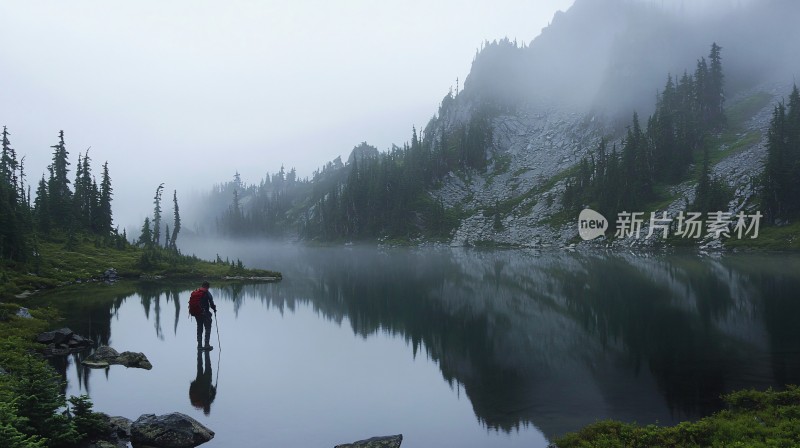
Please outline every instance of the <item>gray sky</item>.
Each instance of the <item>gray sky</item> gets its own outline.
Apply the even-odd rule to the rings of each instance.
[[[46,170],[59,129],[64,129],[73,169],[79,153],[90,147],[96,176],[102,163],[108,159],[115,191],[115,222],[124,226],[140,223],[150,210],[155,187],[164,181],[169,199],[174,188],[182,198],[192,190],[227,180],[238,170],[246,182],[255,183],[267,173],[294,166],[302,177],[338,155],[346,156],[352,147],[365,140],[382,150],[410,138],[411,126],[423,127],[450,86],[467,75],[473,56],[483,40],[507,36],[529,43],[548,23],[557,9],[566,10],[573,0],[498,0],[477,2],[404,0],[296,1],[185,1],[116,2],[96,1],[4,1],[0,6],[0,124],[10,127],[12,145],[26,157],[27,181],[34,184]]]

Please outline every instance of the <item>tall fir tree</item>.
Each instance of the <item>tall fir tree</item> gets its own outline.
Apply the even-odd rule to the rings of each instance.
[[[111,205],[113,193],[107,160],[103,165],[103,169],[99,192],[98,208],[99,224],[99,228],[98,230],[101,234],[106,235],[113,231],[113,217]]]
[[[177,252],[177,245],[176,243],[178,235],[181,229],[181,220],[179,211],[179,207],[177,197],[177,192],[178,191],[174,190],[173,197],[173,203],[174,207],[173,214],[174,217],[172,234],[169,241],[169,247]]]
[[[154,207],[153,226],[153,230],[152,241],[154,245],[160,245],[161,210],[161,199],[164,186],[162,182],[157,188],[156,193],[154,197]]]
[[[50,214],[50,222],[58,228],[65,229],[71,226],[72,222],[72,209],[71,205],[72,193],[69,186],[70,182],[68,177],[69,169],[68,152],[64,140],[64,132],[62,129],[59,133],[59,143],[52,146],[53,150],[52,162],[48,167],[50,175],[48,182],[48,195],[49,205],[48,210]]]

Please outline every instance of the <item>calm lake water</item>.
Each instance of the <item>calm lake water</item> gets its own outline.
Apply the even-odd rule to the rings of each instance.
[[[692,255],[650,255],[446,249],[304,248],[253,243],[186,248],[211,259],[218,253],[242,259],[247,265],[282,270],[285,279],[279,283],[211,287],[218,307],[219,340],[207,359],[195,351],[195,323],[187,318],[186,304],[191,285],[136,283],[63,289],[35,300],[58,303],[70,329],[118,349],[144,352],[155,367],[150,371],[113,366],[107,370],[82,369],[76,354],[58,364],[68,380],[67,394],[89,393],[99,411],[135,418],[144,413],[185,412],[218,433],[206,447],[327,447],[377,435],[404,434],[403,447],[545,447],[549,439],[603,418],[666,424],[705,415],[721,408],[720,394],[736,389],[800,383],[800,257],[793,255],[731,255],[715,258]]]

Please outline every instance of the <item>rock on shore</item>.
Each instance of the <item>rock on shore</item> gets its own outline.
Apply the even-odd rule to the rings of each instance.
[[[347,444],[336,445],[334,448],[399,448],[401,445],[403,437],[401,433],[397,435],[380,437],[376,437]]]
[[[176,448],[193,447],[209,441],[214,437],[215,433],[194,419],[184,414],[176,412],[159,416],[152,414],[144,414],[131,424],[131,441],[134,447],[139,446],[144,446],[162,448]]]

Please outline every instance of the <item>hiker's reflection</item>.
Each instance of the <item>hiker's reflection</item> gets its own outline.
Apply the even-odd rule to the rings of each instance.
[[[209,351],[198,351],[197,358],[197,371],[196,378],[191,382],[189,392],[191,404],[198,409],[202,409],[205,415],[209,415],[211,405],[215,398],[216,394],[216,386],[212,384],[212,370]]]

